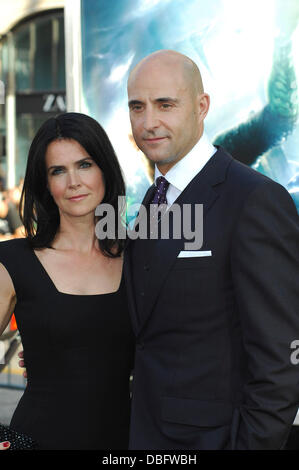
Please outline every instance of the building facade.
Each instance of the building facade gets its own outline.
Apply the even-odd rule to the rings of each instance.
[[[8,189],[18,185],[24,176],[30,144],[38,128],[49,117],[66,110],[65,46],[64,21],[64,1],[33,1],[29,2],[22,0],[11,2],[0,0],[1,18],[0,23],[0,79],[3,83],[4,93],[4,103],[0,105],[0,175],[3,186]]]

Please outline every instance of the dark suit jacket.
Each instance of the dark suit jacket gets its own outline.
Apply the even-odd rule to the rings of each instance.
[[[132,320],[137,340],[133,387],[130,449],[280,449],[284,445],[298,408],[299,398],[299,367],[291,363],[291,342],[299,336],[299,294],[298,277],[299,236],[298,215],[291,197],[283,187],[259,173],[236,161],[220,148],[176,200],[177,204],[204,204],[203,249],[213,252],[210,257],[177,258],[179,252],[184,249],[185,239],[131,241],[125,255],[125,269]],[[154,191],[152,186],[145,196],[144,205],[151,200]]]

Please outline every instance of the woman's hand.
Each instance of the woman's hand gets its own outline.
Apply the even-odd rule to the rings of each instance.
[[[0,442],[0,450],[5,450],[9,449],[10,445],[10,442],[6,441],[4,442]],[[23,358],[23,351],[20,351],[18,354],[18,355],[21,360],[19,362],[19,366],[21,367],[25,367],[25,364]],[[27,376],[26,369],[23,373],[23,375],[26,379]]]
[[[10,445],[11,444],[7,441],[3,442],[1,442],[0,445],[0,450],[5,450],[9,449]]]
[[[0,450],[8,450],[10,446],[10,442],[8,441],[3,441],[5,442],[0,442]],[[19,362],[19,366],[21,367],[25,367],[25,364],[23,358],[23,351],[20,351],[18,354],[18,355],[21,360]],[[26,379],[27,376],[26,369],[23,373],[23,375]]]
[[[18,353],[18,357],[22,360],[19,361],[19,366],[23,368],[25,368],[25,363],[23,359],[24,355],[24,351],[23,350]],[[26,368],[24,372],[23,371],[23,375],[26,379],[27,377],[27,375]]]

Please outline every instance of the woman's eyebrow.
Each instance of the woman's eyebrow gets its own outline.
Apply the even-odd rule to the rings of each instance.
[[[74,162],[75,164],[79,164],[87,160],[92,160],[92,157],[86,157],[84,158]],[[49,170],[56,168],[54,169],[58,168],[62,168],[66,167],[63,165],[59,165],[59,164],[57,165],[53,165],[49,167],[47,171],[51,171]]]

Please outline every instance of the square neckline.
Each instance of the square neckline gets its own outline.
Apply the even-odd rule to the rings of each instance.
[[[42,271],[56,292],[58,294],[66,296],[81,297],[97,297],[111,295],[119,293],[123,282],[124,270],[122,265],[122,268],[121,277],[119,285],[117,290],[115,291],[96,294],[76,294],[64,292],[59,291],[57,287],[44,266],[33,249],[33,248],[30,247],[30,251],[32,252],[34,258]]]

